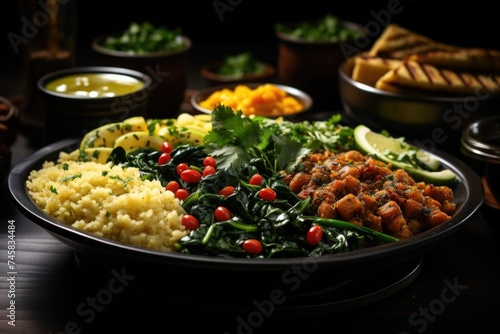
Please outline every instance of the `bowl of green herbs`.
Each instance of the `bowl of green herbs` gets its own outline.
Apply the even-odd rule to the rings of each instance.
[[[229,83],[265,82],[269,82],[275,75],[275,67],[256,58],[252,52],[248,51],[225,56],[223,60],[206,64],[201,67],[200,72],[201,76],[211,85],[217,85]]]
[[[344,20],[334,14],[327,14],[314,20],[284,23],[276,23],[274,28],[278,43],[278,54],[277,67],[278,79],[280,83],[298,88],[305,91],[313,97],[318,108],[329,110],[341,109],[341,104],[338,92],[338,69],[340,65],[350,54],[361,52],[366,46],[362,43],[365,36],[364,27],[357,23]]]
[[[153,83],[148,108],[148,118],[165,118],[176,114],[183,100],[187,84],[187,53],[190,49],[192,44],[190,39],[182,33],[182,29],[178,27],[170,28],[153,24],[149,22],[132,22],[127,28],[121,31],[96,37],[91,44],[92,49],[97,55],[98,65],[121,67],[132,69],[148,74],[153,78]]]

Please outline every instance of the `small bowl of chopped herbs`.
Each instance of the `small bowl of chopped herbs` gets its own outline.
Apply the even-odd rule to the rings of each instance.
[[[269,82],[275,76],[275,67],[256,58],[250,51],[228,55],[221,61],[209,63],[201,67],[200,74],[210,85],[218,85],[228,83],[244,83],[261,81],[262,82]]]
[[[149,22],[138,23],[133,21],[126,29],[122,31],[100,36],[94,39],[91,44],[92,49],[98,56],[97,60],[99,65],[106,66],[124,67],[142,72],[152,77],[153,81],[150,98],[148,105],[148,118],[166,118],[177,114],[184,97],[187,84],[187,64],[186,55],[192,44],[190,39],[182,34],[181,27],[169,28],[154,25]]]
[[[313,97],[317,108],[328,110],[341,109],[341,103],[338,91],[338,69],[343,60],[354,54],[364,51],[366,47],[363,42],[365,35],[363,26],[353,22],[342,20],[337,15],[327,14],[315,20],[290,23],[276,23],[274,27],[279,46],[277,66],[278,79],[280,83],[304,90]]]

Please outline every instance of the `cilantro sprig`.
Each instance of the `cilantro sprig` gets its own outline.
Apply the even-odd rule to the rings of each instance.
[[[220,104],[212,110],[212,129],[205,137],[206,152],[217,159],[219,167],[231,167],[237,169],[242,168],[244,164],[254,158],[261,158],[265,160],[269,166],[277,170],[283,170],[289,172],[293,171],[294,168],[306,154],[310,153],[310,149],[303,146],[301,142],[289,136],[277,136],[273,128],[262,126],[259,122],[253,121],[249,117],[244,117],[241,110],[234,112],[232,108]]]

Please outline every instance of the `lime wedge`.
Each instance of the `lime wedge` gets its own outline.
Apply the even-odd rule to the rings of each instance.
[[[411,175],[418,180],[435,184],[452,184],[456,179],[456,175],[451,170],[447,169],[440,170],[441,164],[438,158],[431,154],[407,143],[403,138],[396,138],[384,135],[373,131],[365,125],[358,125],[354,130],[354,138],[358,150],[364,154],[371,154],[379,160],[386,163],[390,163],[396,168],[400,168],[404,169]],[[407,157],[411,156],[420,163],[428,167],[424,168],[404,160],[405,156]]]

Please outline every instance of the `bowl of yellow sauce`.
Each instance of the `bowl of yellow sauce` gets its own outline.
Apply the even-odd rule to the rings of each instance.
[[[76,97],[87,98],[112,97],[133,93],[143,88],[145,83],[139,79],[128,75],[113,73],[104,73],[90,72],[88,73],[78,73],[61,77],[47,83],[45,88],[56,93],[72,95]]]
[[[45,117],[44,140],[46,144],[71,137],[82,137],[87,132],[106,123],[119,122],[129,117],[138,116],[146,117],[148,103],[152,86],[152,80],[150,76],[138,71],[119,67],[93,66],[91,67],[75,67],[52,72],[40,78],[37,84],[44,101]]]

